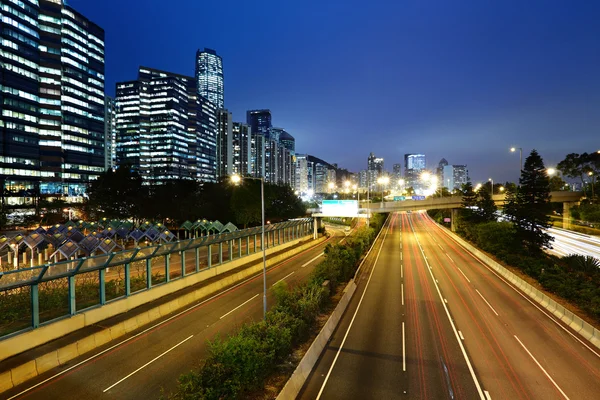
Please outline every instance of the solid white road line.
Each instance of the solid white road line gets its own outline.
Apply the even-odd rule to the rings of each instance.
[[[177,344],[164,352],[150,361],[123,378],[107,388],[103,390],[103,394],[104,393],[116,386],[130,377],[149,365],[160,358],[187,341],[193,337],[193,335],[192,335]]]
[[[249,302],[255,298],[259,296],[259,294],[257,294],[251,298],[233,309],[222,316],[219,318],[222,319],[228,315],[232,313]]]
[[[402,337],[403,355],[403,371],[406,371],[406,360],[405,341],[405,324],[406,323],[402,322]]]
[[[458,269],[468,282],[471,283],[471,281],[469,279],[464,273],[460,267],[457,267]]]
[[[441,302],[456,338],[464,358],[481,400],[485,400],[485,398],[480,384],[476,376],[472,365],[460,338],[458,332],[447,308],[446,304],[443,301]],[[430,266],[424,254],[423,249],[419,241],[412,223],[411,219],[409,217],[409,222],[410,226],[419,248],[421,253],[425,260],[426,265]],[[436,281],[430,269],[429,272],[434,284],[441,301],[443,297]]]
[[[543,372],[552,383],[560,392],[564,397],[565,399],[569,400],[569,398],[557,384],[548,373],[537,360],[532,354],[525,346],[515,334],[514,336],[523,348],[529,355]]]
[[[302,265],[301,264],[301,268],[303,268],[310,264],[319,258],[324,255],[324,252],[321,253],[312,259]]]
[[[488,391],[484,391],[485,396],[487,400],[492,400],[490,395]]]
[[[375,271],[380,254],[385,242],[385,240],[389,231],[390,224],[389,223],[382,240],[381,246],[378,252],[364,290],[360,299],[357,307],[344,336],[341,344],[335,356],[327,374],[318,394],[316,400],[319,400],[322,394],[333,369],[342,350],[351,328],[360,309],[361,305],[370,283],[374,271]]]
[[[496,315],[496,316],[500,316],[499,315],[496,311],[491,305],[477,289],[476,290],[476,291],[479,295],[489,307]]]
[[[461,331],[459,330],[458,332],[461,339],[462,340],[464,340],[464,337]]]
[[[273,286],[280,282],[284,280],[295,273],[295,271],[292,271],[292,272],[279,280],[272,284],[272,286]]]

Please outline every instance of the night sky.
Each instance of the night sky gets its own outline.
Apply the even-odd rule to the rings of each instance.
[[[69,4],[106,30],[106,92],[113,96],[117,81],[135,79],[139,64],[193,76],[196,48],[214,48],[223,58],[225,77],[225,104],[237,121],[244,121],[246,109],[270,108],[275,126],[283,127],[295,137],[297,153],[308,153],[354,171],[365,169],[369,151],[385,158],[386,170],[402,161],[404,152],[426,153],[428,166],[434,168],[442,156],[452,164],[467,164],[474,183],[491,177],[496,181],[517,179],[519,156],[508,151],[511,146],[523,147],[525,153],[536,147],[550,167],[569,153],[600,150],[600,1],[471,0],[319,1],[241,1],[69,0]]]

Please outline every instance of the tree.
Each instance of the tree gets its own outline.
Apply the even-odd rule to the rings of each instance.
[[[551,176],[549,180],[550,190],[553,191],[557,191],[564,190],[566,185],[568,185],[566,183],[561,177],[557,176]]]
[[[466,184],[463,185],[462,190],[463,194],[462,199],[462,213],[463,219],[467,222],[474,222],[475,212],[475,208],[477,205],[477,194],[474,190],[470,179],[468,179]]]
[[[132,217],[137,218],[141,217],[141,203],[149,201],[145,188],[142,185],[142,178],[137,172],[132,170],[129,166],[125,165],[119,167],[116,171],[110,169],[102,174],[95,180],[90,185],[87,192],[89,197],[89,207],[97,213],[96,217],[104,216],[108,218],[123,219]]]
[[[260,182],[249,180],[244,180],[242,184],[234,189],[231,199],[231,207],[237,224],[241,224],[245,228],[251,224],[260,224],[262,215],[261,205]]]
[[[483,188],[478,191],[478,196],[476,201],[476,205],[477,209],[475,213],[477,222],[491,222],[497,220],[496,214],[497,210],[495,203],[492,198],[489,190]]]
[[[525,161],[524,169],[522,171],[520,179],[520,186],[516,195],[516,202],[508,208],[514,218],[513,221],[519,237],[527,248],[532,251],[540,251],[542,248],[549,247],[552,239],[545,231],[550,226],[550,215],[551,211],[550,200],[550,187],[548,175],[542,159],[535,149],[532,151]]]
[[[569,153],[565,158],[565,159],[558,163],[557,168],[565,176],[575,179],[579,178],[583,186],[584,184],[584,178],[590,170],[590,163],[591,161],[590,154],[586,153],[579,154],[577,153]]]

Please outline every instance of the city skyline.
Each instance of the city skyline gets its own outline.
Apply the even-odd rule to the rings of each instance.
[[[522,147],[527,154],[535,147],[549,164],[554,164],[569,152],[592,151],[599,126],[600,83],[595,77],[600,61],[592,50],[600,29],[592,17],[600,12],[598,4],[564,4],[556,1],[488,4],[469,2],[461,6],[439,2],[413,4],[377,3],[364,8],[348,4],[342,9],[332,4],[311,7],[272,3],[256,7],[238,1],[221,4],[181,3],[182,13],[156,7],[142,7],[140,2],[88,2],[74,0],[70,3],[107,31],[107,94],[113,94],[114,82],[128,79],[129,72],[143,65],[193,76],[193,60],[197,48],[211,47],[223,58],[227,74],[226,105],[235,120],[242,120],[247,109],[268,108],[277,116],[277,124],[295,135],[299,152],[314,153],[356,172],[364,167],[364,146],[389,160],[399,160],[405,152],[425,152],[432,161],[443,157],[470,166],[477,180],[493,174],[499,180],[516,180],[519,165],[508,150],[511,146]],[[272,22],[249,31],[240,24],[231,24],[232,29],[223,30],[219,19],[206,19],[198,26],[193,17],[197,12],[218,14],[226,12],[232,20],[261,18]],[[359,50],[363,55],[360,62],[351,63]],[[154,19],[163,21],[159,25],[145,23]],[[386,118],[367,118],[376,112]],[[141,15],[132,21],[130,15]]]

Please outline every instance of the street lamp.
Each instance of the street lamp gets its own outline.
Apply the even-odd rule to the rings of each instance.
[[[389,177],[385,176],[378,178],[377,182],[381,185],[382,185],[382,193],[381,204],[381,208],[383,208],[384,194],[385,187],[389,182]]]
[[[592,203],[593,201],[595,196],[594,193],[594,185],[595,177],[592,175],[594,175],[592,171],[589,171],[588,174],[588,176],[590,176],[592,180]]]
[[[262,218],[261,241],[263,264],[263,319],[266,319],[267,307],[267,294],[266,271],[266,257],[265,234],[265,217],[264,194],[264,178],[260,177],[246,177],[243,179],[248,179],[259,180],[261,184],[261,210]],[[231,176],[231,181],[235,184],[239,184],[242,179],[240,175],[235,174]]]
[[[487,180],[491,182],[491,194],[493,197],[493,189],[494,185],[493,180],[494,179],[490,178]]]
[[[333,182],[329,182],[328,185],[328,189],[329,187],[330,193],[331,193],[335,187],[335,184]]]
[[[481,189],[482,185],[481,183],[478,183],[475,188],[475,191],[479,191],[477,190]]]
[[[504,192],[505,188],[504,186],[501,186],[499,189],[500,192]]]
[[[520,147],[518,148],[513,147],[509,150],[512,152],[516,152],[517,148],[519,151],[520,155],[520,167],[519,178],[521,173],[521,172],[523,168],[522,157],[522,148]]]
[[[72,212],[73,214],[72,208],[68,207],[70,208],[67,208],[63,209],[63,212],[68,212],[68,218],[70,222],[72,219]]]

